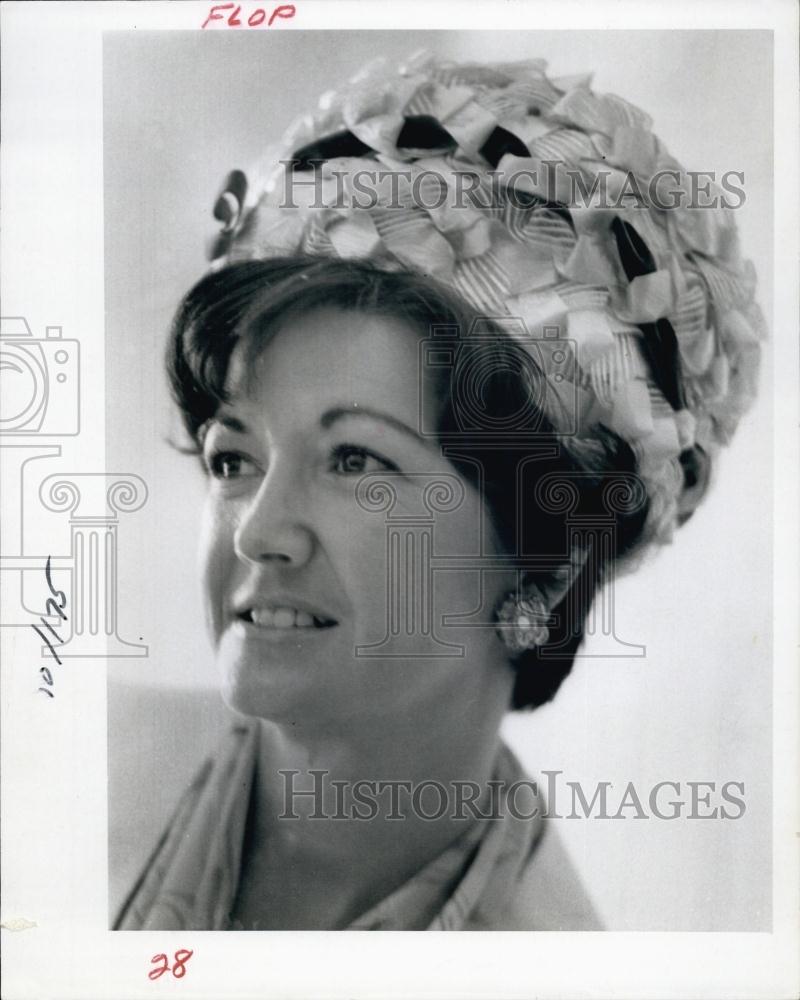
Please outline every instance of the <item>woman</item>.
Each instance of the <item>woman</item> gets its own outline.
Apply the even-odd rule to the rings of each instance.
[[[618,98],[595,96],[583,80],[549,81],[539,61],[489,67],[442,65],[419,57],[391,77],[371,69],[297,128],[251,173],[233,172],[214,210],[224,229],[212,249],[214,268],[185,298],[175,320],[168,359],[173,392],[210,482],[201,547],[209,624],[227,704],[245,720],[192,784],[116,924],[120,929],[592,929],[598,922],[542,820],[545,807],[498,735],[507,708],[534,707],[552,698],[571,666],[596,589],[689,517],[706,489],[713,452],[731,433],[754,392],[760,331],[751,273],[739,258],[734,228],[724,211],[692,211],[683,172],[650,132],[647,117]]]

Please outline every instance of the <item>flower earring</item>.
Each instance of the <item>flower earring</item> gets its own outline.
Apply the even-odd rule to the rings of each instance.
[[[547,644],[550,636],[548,624],[554,608],[558,606],[572,587],[586,565],[590,548],[575,547],[570,552],[569,559],[550,575],[550,581],[548,585],[525,581],[518,591],[510,592],[501,603],[496,614],[498,634],[510,652],[515,654]]]
[[[509,595],[500,606],[497,615],[499,635],[511,653],[517,653],[546,644],[549,638],[549,629],[546,623],[550,616],[550,611],[537,587],[530,587],[524,596]]]

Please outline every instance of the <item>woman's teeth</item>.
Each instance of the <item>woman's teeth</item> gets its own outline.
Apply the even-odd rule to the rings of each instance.
[[[279,607],[272,609],[252,609],[249,614],[250,620],[257,626],[281,629],[300,628],[325,627],[328,623],[306,612],[285,607]]]

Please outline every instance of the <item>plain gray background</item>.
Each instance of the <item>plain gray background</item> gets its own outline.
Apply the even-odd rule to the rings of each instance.
[[[546,58],[554,75],[595,70],[594,90],[615,92],[647,110],[671,152],[691,170],[744,171],[747,202],[738,215],[743,245],[760,274],[759,299],[770,321],[772,220],[772,96],[770,32],[380,32],[347,33],[108,33],[104,45],[107,469],[141,475],[151,489],[148,504],[120,534],[120,635],[150,645],[148,659],[109,662],[110,891],[112,907],[146,857],[199,757],[213,746],[220,720],[214,670],[203,628],[194,552],[203,482],[194,461],[172,450],[166,440],[177,431],[161,370],[166,328],[180,296],[205,270],[204,243],[216,231],[210,209],[229,169],[248,165],[297,116],[377,54],[398,61],[420,48],[465,59]],[[552,706],[509,719],[505,734],[531,773],[556,768],[591,791],[597,781],[632,782],[644,793],[658,781],[744,781],[748,813],[739,821],[560,821],[559,832],[610,930],[767,930],[771,924],[771,416],[767,349],[758,404],[721,460],[713,493],[668,549],[615,589],[619,636],[648,646],[646,659],[614,660],[581,657]]]

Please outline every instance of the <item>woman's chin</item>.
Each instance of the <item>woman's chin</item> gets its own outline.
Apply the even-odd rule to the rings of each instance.
[[[228,708],[240,715],[281,723],[292,723],[308,714],[315,700],[313,689],[308,684],[298,683],[287,684],[282,678],[279,682],[271,670],[262,671],[258,674],[250,669],[227,665],[224,670],[221,685],[221,696]]]
[[[244,636],[234,628],[226,631],[217,647],[217,665],[220,677],[222,699],[230,709],[242,715],[292,723],[331,706],[330,680],[341,658],[341,651],[334,651],[335,642],[319,642],[318,636]]]

